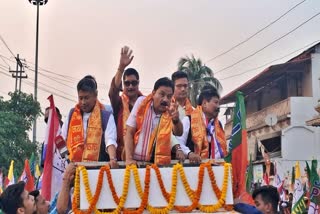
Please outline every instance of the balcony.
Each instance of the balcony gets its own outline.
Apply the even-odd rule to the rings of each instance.
[[[290,97],[286,99],[267,107],[261,110],[248,115],[247,116],[246,124],[247,126],[247,130],[250,131],[261,128],[265,126],[266,126],[265,119],[268,114],[272,114],[276,116],[278,120],[279,121],[280,121],[286,118],[291,112],[290,104],[290,100],[291,98]],[[229,119],[226,124],[225,126],[225,130],[226,136],[230,136],[232,128],[232,119]]]

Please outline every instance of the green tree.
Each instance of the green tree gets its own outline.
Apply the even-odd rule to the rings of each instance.
[[[204,63],[200,60],[202,59],[196,59],[192,54],[191,57],[186,56],[179,59],[178,65],[178,69],[187,73],[188,75],[190,85],[189,96],[191,102],[193,106],[196,106],[196,101],[201,89],[204,85],[208,83],[212,85],[220,92],[222,91],[222,86],[218,79],[215,78],[213,72],[210,68],[203,64]]]
[[[17,92],[11,93],[10,91],[9,95],[11,99],[5,101],[2,96],[0,99],[0,167],[4,170],[4,174],[7,174],[11,159],[14,160],[14,168],[15,174],[20,175],[24,166],[24,160],[31,157],[32,152],[37,152],[37,144],[33,143],[29,138],[28,133],[32,128],[32,124],[37,117],[41,115],[40,104],[34,100],[32,95],[29,95],[21,92]]]

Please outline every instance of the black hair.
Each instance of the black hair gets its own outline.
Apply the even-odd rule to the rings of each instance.
[[[16,213],[18,208],[22,207],[24,206],[22,197],[21,196],[24,191],[25,185],[26,184],[22,181],[18,182],[20,183],[14,184],[13,184],[7,187],[0,197],[0,209],[6,213],[12,214],[10,213]]]
[[[220,96],[216,88],[209,84],[206,84],[201,90],[198,100],[198,105],[201,105],[203,101],[204,100],[209,101],[213,98],[211,97],[218,97],[216,98],[220,99]]]
[[[177,71],[173,73],[171,77],[171,78],[174,84],[177,79],[186,78],[188,79],[188,77],[187,73],[186,73],[182,71]]]
[[[59,118],[60,118],[61,120],[62,116],[58,107],[54,107],[56,108],[56,112],[57,112]],[[46,107],[45,111],[49,110],[50,108],[51,107]]]
[[[35,200],[36,200],[36,199],[40,194],[39,190],[34,190],[30,192],[29,191],[29,195],[30,195],[34,196]]]
[[[79,92],[80,90],[88,92],[96,92],[97,88],[97,83],[94,77],[90,75],[88,75],[86,76],[79,81],[77,85],[77,91]]]
[[[159,79],[155,82],[154,87],[154,89],[152,90],[156,91],[159,87],[164,86],[172,88],[173,92],[174,90],[174,86],[172,81],[168,78],[166,77],[164,77]]]
[[[266,203],[271,203],[274,212],[278,211],[277,210],[277,207],[280,199],[279,194],[276,187],[269,185],[265,185],[267,186],[261,186],[261,187],[254,190],[252,194],[253,199],[254,199],[259,195],[261,195],[262,200]]]
[[[125,77],[132,75],[134,75],[137,79],[138,81],[139,79],[139,73],[133,68],[129,68],[125,70],[123,76],[123,82],[125,79]]]

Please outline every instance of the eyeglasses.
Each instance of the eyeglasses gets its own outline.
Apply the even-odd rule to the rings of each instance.
[[[139,81],[135,80],[131,81],[124,81],[124,85],[128,87],[128,86],[132,85],[134,87],[138,85]]]
[[[188,84],[177,84],[179,85],[175,85],[175,87],[180,88],[188,88]]]

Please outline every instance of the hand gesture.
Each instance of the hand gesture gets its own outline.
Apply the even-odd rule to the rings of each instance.
[[[178,121],[179,121],[179,115],[178,106],[179,106],[178,102],[175,101],[174,103],[173,100],[170,104],[170,107],[167,107],[168,112],[173,122]]]
[[[132,50],[129,49],[129,47],[125,46],[121,49],[121,54],[119,68],[120,69],[123,71],[132,61],[134,57],[135,56],[131,56],[132,54]]]

